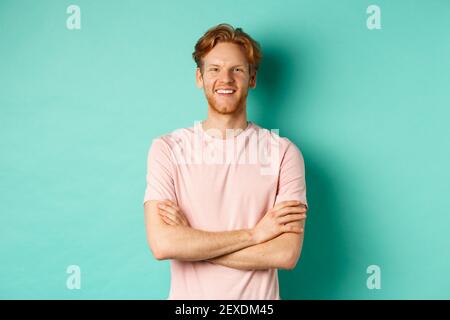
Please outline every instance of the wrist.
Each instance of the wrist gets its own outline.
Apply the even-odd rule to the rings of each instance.
[[[250,241],[252,245],[255,245],[260,243],[260,241],[258,239],[255,228],[250,228],[252,229],[248,229],[248,230],[250,237]]]

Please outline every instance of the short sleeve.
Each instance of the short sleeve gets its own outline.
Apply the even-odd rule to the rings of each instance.
[[[300,201],[308,207],[306,195],[306,189],[305,172],[304,159],[302,154],[298,147],[293,143],[289,141],[286,151],[281,161],[277,193],[275,203],[276,204],[283,201],[294,200]]]
[[[153,141],[148,152],[147,163],[146,186],[143,203],[149,200],[162,200],[167,199],[177,203],[174,182],[174,176],[175,172],[173,159],[169,145],[160,138],[153,139]]]

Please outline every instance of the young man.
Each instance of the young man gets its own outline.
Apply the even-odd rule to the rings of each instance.
[[[295,267],[301,252],[307,207],[304,162],[301,152],[289,139],[282,137],[247,120],[246,109],[246,100],[249,88],[255,88],[257,71],[261,57],[260,46],[248,34],[227,24],[221,24],[208,30],[197,42],[193,56],[197,64],[196,77],[197,87],[203,88],[208,104],[208,114],[207,119],[194,125],[154,139],[148,154],[147,171],[147,185],[144,198],[144,207],[148,244],[157,260],[171,259],[171,283],[169,299],[280,299],[277,269],[291,269]]]

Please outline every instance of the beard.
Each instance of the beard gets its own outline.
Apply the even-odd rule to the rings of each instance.
[[[220,114],[229,114],[238,113],[244,108],[247,94],[243,94],[238,98],[228,98],[222,99],[216,96],[214,92],[209,94],[206,94],[206,98],[210,107],[216,112]]]

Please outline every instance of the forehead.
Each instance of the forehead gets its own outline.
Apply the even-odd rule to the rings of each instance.
[[[243,64],[247,63],[247,60],[244,49],[240,46],[236,44],[232,43],[225,42],[221,42],[216,45],[207,55],[205,55],[203,59],[206,64]]]

